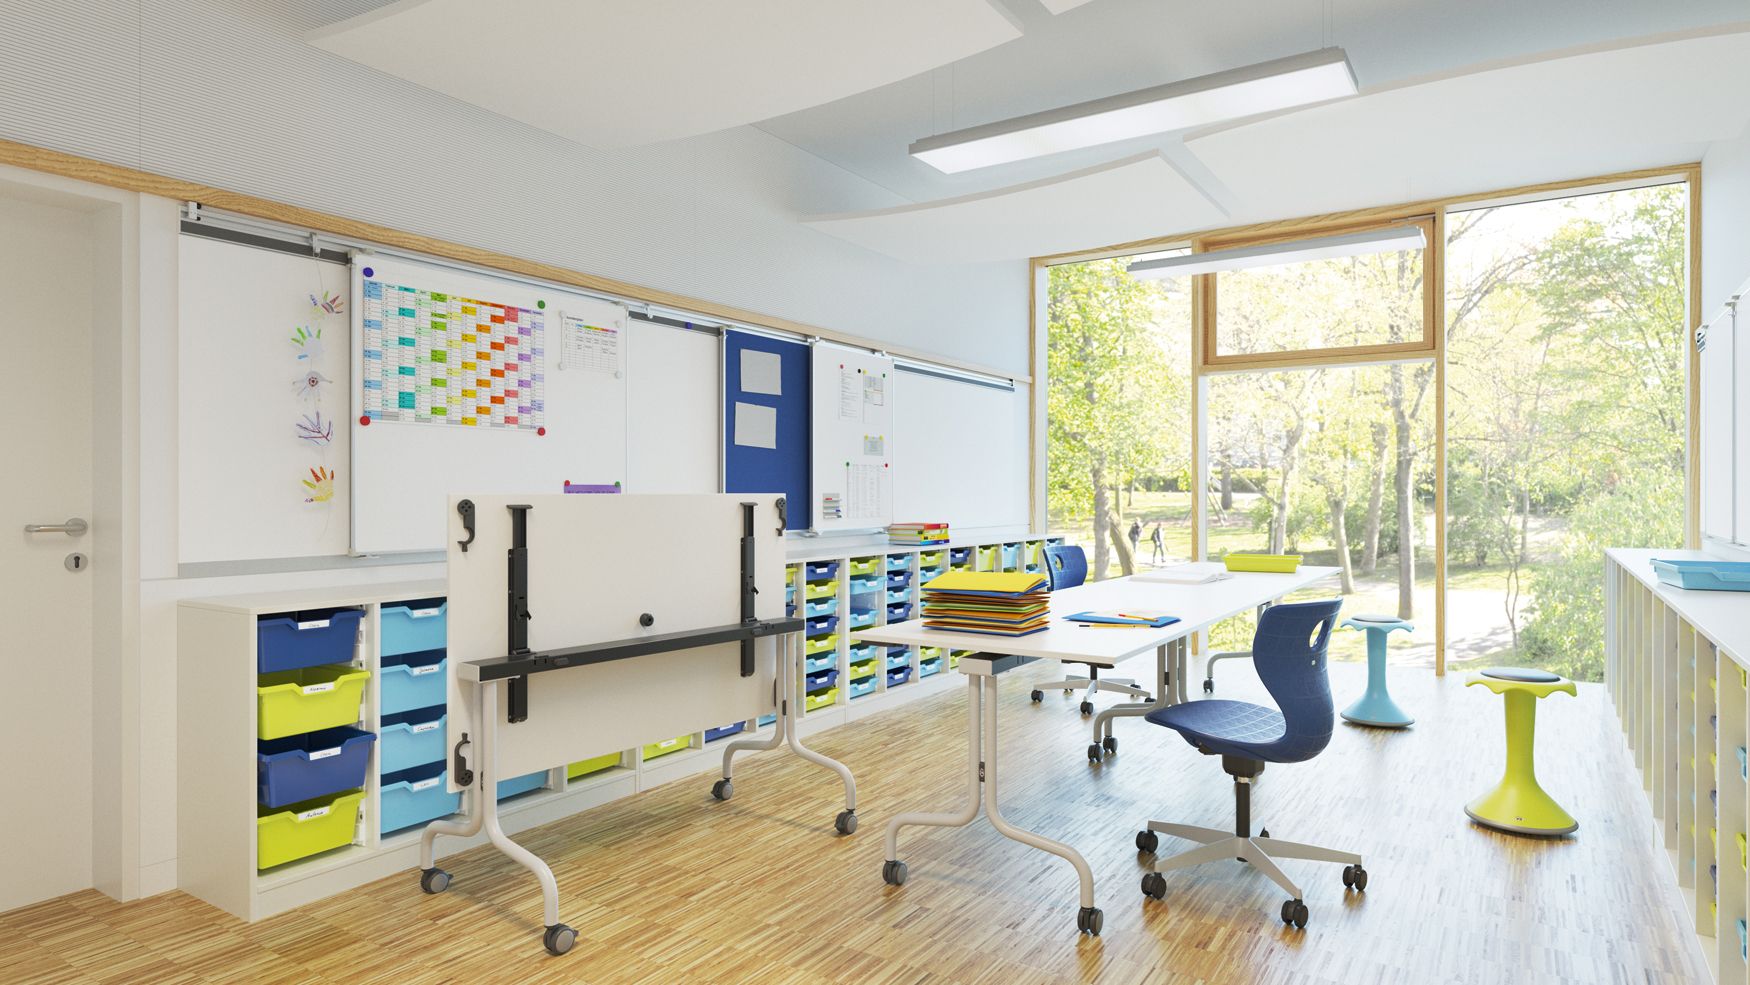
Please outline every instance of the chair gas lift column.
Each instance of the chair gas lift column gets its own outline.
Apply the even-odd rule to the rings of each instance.
[[[1536,701],[1558,691],[1577,695],[1574,683],[1552,673],[1519,667],[1488,668],[1467,677],[1466,686],[1481,684],[1504,698],[1506,735],[1504,776],[1492,790],[1467,804],[1464,812],[1477,824],[1511,833],[1541,836],[1558,836],[1577,831],[1578,822],[1539,786],[1534,769],[1534,752]]]
[[[1404,729],[1414,723],[1414,719],[1400,708],[1390,696],[1387,685],[1387,637],[1395,630],[1414,631],[1411,623],[1393,616],[1360,614],[1344,620],[1341,627],[1365,632],[1367,637],[1368,661],[1368,680],[1364,694],[1341,713],[1342,718],[1354,724],[1382,728]]]

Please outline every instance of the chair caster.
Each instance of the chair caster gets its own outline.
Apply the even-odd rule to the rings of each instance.
[[[1038,703],[1042,702],[1044,696],[1042,690],[1038,689],[1033,689],[1030,694],[1030,698],[1033,703]]]
[[[904,861],[886,860],[882,868],[882,878],[887,885],[897,886],[903,885],[907,877],[907,868]]]
[[[719,801],[728,801],[733,795],[733,787],[732,783],[728,778],[718,780],[714,783],[711,789],[711,793],[714,798]]]
[[[1346,889],[1352,889],[1358,892],[1365,892],[1369,875],[1361,864],[1354,864],[1345,866],[1342,872],[1342,881]]]
[[[1100,909],[1093,907],[1083,907],[1078,911],[1077,924],[1078,930],[1092,936],[1099,936],[1103,923],[1103,914]]]
[[[1301,899],[1289,899],[1284,902],[1281,909],[1281,918],[1284,923],[1299,928],[1304,928],[1308,917],[1308,908]]]
[[[1091,701],[1084,700],[1079,706],[1080,712],[1083,716],[1093,715],[1094,707]]]
[[[1088,758],[1091,763],[1100,763],[1102,759],[1102,751],[1100,745],[1096,744],[1090,744],[1088,748]]]
[[[562,955],[568,952],[575,943],[577,935],[573,929],[563,924],[556,924],[546,928],[543,937],[543,943],[547,951],[556,956]]]
[[[848,809],[839,813],[835,820],[835,829],[839,834],[846,835],[853,834],[857,828],[857,817],[854,809]]]
[[[1138,832],[1135,838],[1135,844],[1138,851],[1153,854],[1157,852],[1159,845],[1159,838],[1157,833],[1147,828]]]
[[[1158,900],[1163,899],[1166,891],[1166,882],[1164,876],[1157,872],[1148,872],[1141,879],[1141,889],[1145,896]]]
[[[422,891],[428,894],[438,894],[444,892],[448,887],[451,881],[451,875],[440,868],[434,868],[422,870],[420,884]]]
[[[1202,685],[1202,689],[1205,694],[1212,694],[1214,690],[1214,682],[1210,679],[1206,679]]]
[[[1102,745],[1106,753],[1111,754],[1116,754],[1118,747],[1118,743],[1115,736],[1106,736],[1102,741]]]

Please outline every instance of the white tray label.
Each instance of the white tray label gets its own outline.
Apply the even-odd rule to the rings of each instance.
[[[434,777],[410,783],[410,790],[415,791],[422,791],[430,788],[436,786],[441,778]]]
[[[314,761],[325,759],[340,755],[342,751],[342,747],[334,747],[334,748],[311,752],[308,755],[309,760]]]
[[[297,623],[296,627],[299,631],[325,628],[329,627],[331,623],[331,619],[322,619],[320,620],[303,621]]]
[[[411,618],[427,618],[441,614],[442,609],[434,608],[433,609],[415,610],[410,610],[409,614]]]
[[[422,676],[431,674],[436,672],[439,668],[439,664],[432,664],[409,668],[412,676]]]
[[[302,693],[306,695],[310,695],[334,690],[336,685],[334,681],[309,685],[301,688]]]
[[[302,812],[296,815],[296,819],[301,822],[311,820],[325,816],[331,812],[331,806],[322,807]]]
[[[413,725],[411,729],[411,734],[418,734],[434,730],[439,726],[440,722],[430,722]]]

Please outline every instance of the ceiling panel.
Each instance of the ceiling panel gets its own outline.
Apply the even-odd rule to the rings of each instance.
[[[404,0],[310,33],[309,42],[373,68],[594,147],[630,146],[712,132],[818,105],[916,75],[1018,38],[1021,28],[997,0],[884,0],[880,3],[828,3],[817,0],[760,0],[758,4],[657,0]]]
[[[1186,145],[1240,202],[1241,220],[1303,215],[1502,188],[1696,160],[1707,142],[1742,133],[1750,119],[1750,33],[1733,33],[1570,56],[1393,89],[1188,139]]]
[[[804,223],[827,233],[896,258],[917,262],[948,263],[1017,259],[1139,239],[1169,229],[1204,227],[1224,220],[1223,212],[1158,153],[1146,153],[1108,164],[1005,189],[917,205],[872,211],[810,217]]]

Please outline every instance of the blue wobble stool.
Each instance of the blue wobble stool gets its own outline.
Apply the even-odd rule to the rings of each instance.
[[[1414,630],[1413,624],[1393,616],[1362,614],[1342,620],[1343,627],[1367,632],[1368,653],[1368,681],[1365,694],[1340,713],[1342,718],[1354,724],[1384,728],[1404,728],[1413,724],[1414,719],[1401,709],[1389,694],[1386,677],[1387,655],[1387,638],[1393,630]]]

